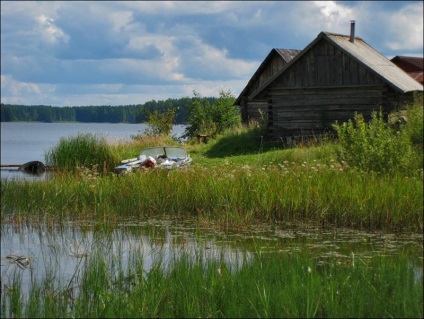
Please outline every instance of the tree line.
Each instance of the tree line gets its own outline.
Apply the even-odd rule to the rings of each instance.
[[[142,123],[148,121],[148,114],[156,111],[162,113],[168,110],[175,110],[175,124],[181,124],[186,123],[189,116],[189,111],[190,107],[196,99],[196,97],[186,97],[178,99],[170,99],[159,101],[152,100],[143,104],[112,106],[108,105],[100,106],[71,106],[62,107],[42,105],[21,105],[5,104],[1,103],[1,122],[27,121],[48,122],[85,122],[128,123]],[[210,103],[214,104],[217,98],[213,97],[202,98]]]

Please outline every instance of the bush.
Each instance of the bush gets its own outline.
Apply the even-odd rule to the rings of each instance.
[[[424,131],[423,122],[423,98],[422,94],[415,96],[415,101],[414,105],[407,108],[405,113],[408,123],[404,129],[405,133],[410,140],[412,144],[421,146],[422,148],[423,142],[423,135]]]
[[[355,113],[354,121],[350,120],[340,125],[336,122],[333,126],[337,133],[341,148],[338,153],[339,160],[347,162],[350,166],[354,166],[366,171],[373,171],[387,173],[399,170],[406,172],[411,169],[414,156],[412,147],[408,135],[401,132],[391,129],[383,119],[382,112],[372,112],[371,122],[366,123],[362,115]]]

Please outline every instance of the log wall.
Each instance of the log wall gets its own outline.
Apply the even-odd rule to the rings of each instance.
[[[269,93],[273,96],[268,101],[268,126],[269,134],[272,139],[278,139],[290,136],[307,135],[318,135],[332,130],[332,125],[336,120],[340,123],[347,121],[354,117],[355,111],[364,115],[365,120],[370,120],[372,111],[378,111],[381,109],[383,113],[387,113],[387,87],[383,85],[378,86],[325,87],[305,88],[299,89],[275,88]]]

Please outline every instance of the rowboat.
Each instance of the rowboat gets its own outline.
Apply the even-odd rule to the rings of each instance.
[[[133,158],[122,160],[119,166],[115,167],[115,173],[120,174],[129,172],[135,169],[163,168],[167,169],[171,169],[179,167],[188,167],[193,159],[190,156],[183,147],[169,146],[158,146],[156,147],[152,147],[146,148],[141,151],[140,155],[135,158]]]

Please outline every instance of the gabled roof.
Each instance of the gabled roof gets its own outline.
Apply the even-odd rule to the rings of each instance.
[[[420,57],[402,56],[396,56],[390,60],[395,63],[398,62],[402,62],[408,64],[416,70],[414,71],[423,71],[424,69],[424,58]]]
[[[407,73],[411,77],[417,81],[421,83],[423,83],[424,77],[423,72],[424,74],[424,58],[420,57],[400,56],[396,56],[390,60]]]
[[[291,60],[298,54],[302,51],[301,50],[289,49],[273,48],[261,64],[239,96],[235,102],[235,105],[239,105],[241,101],[242,96],[244,96],[246,92],[248,92],[251,87],[258,79],[262,72],[266,67],[269,62],[276,55],[277,55],[281,56],[283,60],[287,63]]]
[[[314,41],[313,41],[297,55],[284,67],[269,79],[264,85],[259,88],[248,97],[252,99],[267,88],[273,81],[288,69],[322,39],[324,39],[332,43],[342,51],[360,64],[364,66],[379,77],[397,91],[403,93],[414,91],[423,91],[423,86],[398,67],[392,62],[375,50],[359,37],[355,37],[354,42],[350,42],[350,36],[325,32],[321,32]]]
[[[424,79],[424,74],[423,74],[424,72],[422,71],[420,72],[407,72],[410,77],[414,79],[418,82],[423,83]]]

